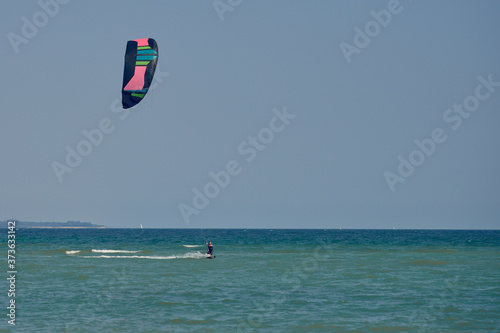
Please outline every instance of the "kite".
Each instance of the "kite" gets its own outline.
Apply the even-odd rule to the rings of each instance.
[[[157,64],[158,54],[158,49],[156,41],[151,38],[145,38],[141,39],[133,40],[127,42],[125,57],[122,92],[122,105],[124,109],[131,108],[140,102],[145,96],[151,84]]]

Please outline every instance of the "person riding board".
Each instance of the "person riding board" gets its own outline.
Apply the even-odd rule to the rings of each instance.
[[[212,255],[213,253],[213,246],[211,242],[209,241],[210,242],[206,243],[208,247],[208,252],[206,253]]]

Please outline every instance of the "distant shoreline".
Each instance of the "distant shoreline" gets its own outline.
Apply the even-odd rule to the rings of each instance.
[[[10,220],[5,221],[0,221],[0,228],[6,228],[10,226],[9,221],[15,221],[15,227],[18,229],[26,229],[30,228],[39,229],[99,229],[107,228],[103,225],[96,225],[89,222],[72,221],[62,222],[38,222],[26,221]]]
[[[87,227],[67,226],[22,226],[18,228],[25,229],[105,229],[107,228],[103,226]]]

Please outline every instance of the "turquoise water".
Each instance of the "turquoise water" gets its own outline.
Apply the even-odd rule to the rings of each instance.
[[[16,326],[10,326],[6,315],[0,324],[0,330],[26,332],[398,332],[500,332],[500,231],[354,230],[245,230],[227,229],[193,230],[171,229],[18,229],[16,233]],[[213,260],[204,259],[204,239],[213,241],[217,258]],[[2,245],[7,256],[7,234],[5,230]],[[5,281],[4,304],[8,304],[7,293],[8,285]]]

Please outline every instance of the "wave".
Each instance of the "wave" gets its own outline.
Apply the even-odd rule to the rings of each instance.
[[[203,247],[203,245],[181,245],[184,247],[192,248],[199,247]]]
[[[163,256],[141,256],[137,255],[129,256],[114,256],[110,255],[88,256],[83,256],[83,258],[97,258],[120,259],[148,259],[159,260],[182,259],[197,259],[206,258],[206,254],[198,252],[192,252],[188,253],[179,255]]]
[[[92,249],[91,251],[94,253],[136,253],[141,251],[136,251],[118,250],[105,250],[107,249],[100,250]]]
[[[179,258],[180,259],[191,259],[189,258],[195,259],[206,258],[206,254],[205,253],[197,252],[190,252],[180,255],[174,256],[172,256],[176,258],[175,259]]]
[[[172,256],[165,257],[163,256],[118,256],[104,255],[100,255],[98,256],[83,256],[83,258],[107,258],[114,259],[112,258],[125,259],[157,259],[161,260],[170,259],[174,259],[174,257]]]
[[[72,251],[73,250],[69,250],[64,252],[69,255],[80,253],[81,251],[76,250]]]

